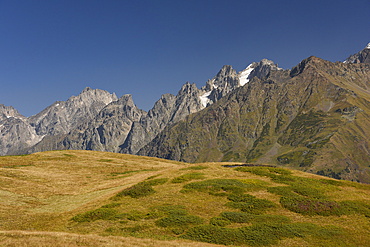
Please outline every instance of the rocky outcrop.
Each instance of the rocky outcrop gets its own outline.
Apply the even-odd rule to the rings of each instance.
[[[344,63],[370,63],[370,42],[364,49],[357,53],[353,55],[352,55],[345,60]]]
[[[92,89],[87,87],[77,96],[72,96],[66,101],[60,101],[56,102],[39,113],[29,118],[30,124],[34,127],[37,134],[40,135],[58,135],[67,133],[85,121],[93,118],[107,105],[112,102],[117,100],[116,95],[100,89]]]
[[[29,123],[27,118],[20,114],[17,110],[10,106],[5,106],[0,103],[0,136],[1,134],[0,143],[0,155],[4,155],[14,153],[25,148],[33,145],[40,141],[42,137],[37,135],[33,127]]]
[[[79,95],[70,97],[67,101],[60,101],[56,102],[38,114],[27,118],[18,113],[14,108],[0,105],[0,131],[2,136],[0,142],[0,155],[13,154],[20,154],[32,151],[32,146],[38,143],[46,137],[46,144],[45,150],[51,150],[56,148],[56,143],[51,141],[62,135],[66,134],[81,124],[93,118],[108,104],[113,101],[117,100],[116,96],[105,91],[97,89],[85,88]]]

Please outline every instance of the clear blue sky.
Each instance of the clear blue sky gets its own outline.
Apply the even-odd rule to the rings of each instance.
[[[67,100],[70,96],[79,94],[86,86],[114,92],[119,96],[132,93],[135,102],[141,109],[148,110],[163,93],[176,93],[186,81],[195,82],[199,88],[204,85],[206,80],[213,77],[224,64],[231,64],[238,72],[252,62],[267,58],[274,61],[284,68],[290,68],[309,56],[314,55],[330,61],[340,61],[365,47],[370,40],[370,0],[315,0],[305,1],[267,0],[263,1],[235,0],[120,0],[58,0],[0,0],[0,103],[14,106],[21,114],[29,116],[37,113],[57,100]]]

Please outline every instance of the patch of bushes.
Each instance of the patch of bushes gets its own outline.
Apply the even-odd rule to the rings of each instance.
[[[165,183],[169,180],[166,178],[161,178],[159,179],[155,179],[142,182],[139,183],[122,191],[115,195],[116,196],[112,199],[117,199],[123,196],[129,196],[133,198],[138,198],[150,195],[155,193],[155,190],[151,186],[160,185]]]
[[[280,202],[282,206],[294,212],[306,215],[320,215],[324,216],[335,215],[339,215],[343,214],[341,209],[340,204],[334,201],[319,199],[312,198],[296,197],[284,197],[284,196],[280,198]]]
[[[186,168],[180,169],[183,170],[201,170],[209,168],[206,166],[199,165],[197,166],[193,166]]]
[[[286,224],[266,223],[259,223],[251,226],[238,228],[228,228],[212,225],[207,225],[195,226],[185,233],[182,237],[190,240],[227,245],[240,245],[263,246],[274,244],[277,244],[280,239],[289,238],[297,237],[302,238],[307,236],[322,237],[336,241],[336,236],[341,235],[342,233],[341,229],[329,226],[330,227],[322,227],[308,223],[290,223]]]
[[[238,223],[288,223],[291,221],[288,217],[280,215],[256,215],[248,213],[242,212],[222,212],[219,218],[228,220],[229,222]]]
[[[104,205],[103,204],[102,208],[113,208],[118,207],[123,203],[112,203]]]
[[[156,225],[163,227],[172,227],[183,228],[188,226],[189,225],[197,225],[203,223],[203,219],[197,216],[191,215],[189,215],[184,206],[180,205],[161,205],[152,208],[153,212],[158,212],[166,214],[167,216],[160,219],[155,222]]]
[[[73,217],[72,220],[78,222],[90,222],[98,220],[114,220],[118,218],[118,213],[115,209],[109,208],[101,208],[80,214],[79,214]]]
[[[255,190],[255,188],[260,186],[253,184],[248,184],[236,179],[209,179],[211,180],[207,180],[196,182],[190,183],[184,186],[183,192],[193,191],[194,190],[204,192],[215,195],[222,195],[222,194],[226,195],[232,193],[238,193],[240,194],[245,192],[246,191]]]
[[[221,217],[228,220],[229,222],[238,223],[247,223],[251,222],[251,221],[254,217],[255,216],[249,213],[241,212],[223,212],[222,214],[221,212]]]
[[[370,218],[370,202],[368,203],[367,203],[360,201],[341,201],[340,204],[343,213],[346,214],[356,214],[354,213],[365,215],[365,216]]]
[[[232,223],[232,222],[225,217],[221,216],[222,217],[214,217],[210,219],[210,223],[211,225],[223,227],[228,225]]]
[[[118,198],[124,196],[129,196],[133,198],[138,198],[150,195],[155,193],[155,191],[150,184],[149,184],[145,182],[141,182],[141,183],[135,185],[126,189],[125,189],[117,194],[114,198]]]
[[[152,179],[144,181],[143,183],[147,183],[147,184],[152,186],[161,185],[165,184],[168,180],[168,178],[159,178],[157,179]]]
[[[253,214],[260,214],[264,212],[268,209],[276,206],[274,203],[266,199],[260,199],[248,194],[232,194],[228,196],[228,198],[231,202],[227,203],[226,205],[230,207],[239,209],[243,212],[247,212]]]
[[[172,180],[171,182],[174,183],[181,183],[191,181],[191,180],[204,179],[204,174],[202,173],[187,173],[189,174],[185,174],[180,176],[173,179]]]

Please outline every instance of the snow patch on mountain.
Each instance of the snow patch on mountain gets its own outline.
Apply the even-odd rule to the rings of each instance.
[[[240,71],[239,80],[239,85],[241,86],[243,86],[250,81],[249,80],[248,78],[252,71],[254,70],[253,65],[254,64],[250,64],[246,69],[241,72]]]
[[[209,97],[212,92],[213,91],[209,91],[205,93],[199,97],[201,101],[201,103],[203,106],[204,107],[208,106],[207,105],[210,101]]]

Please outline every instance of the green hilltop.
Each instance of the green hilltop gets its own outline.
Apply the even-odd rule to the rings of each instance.
[[[370,185],[324,177],[310,173],[267,165],[257,165],[253,163],[224,162],[188,163],[139,156],[91,151],[51,151],[22,156],[0,156],[0,246],[7,246],[217,246],[221,245],[242,246],[366,246],[370,241]]]

